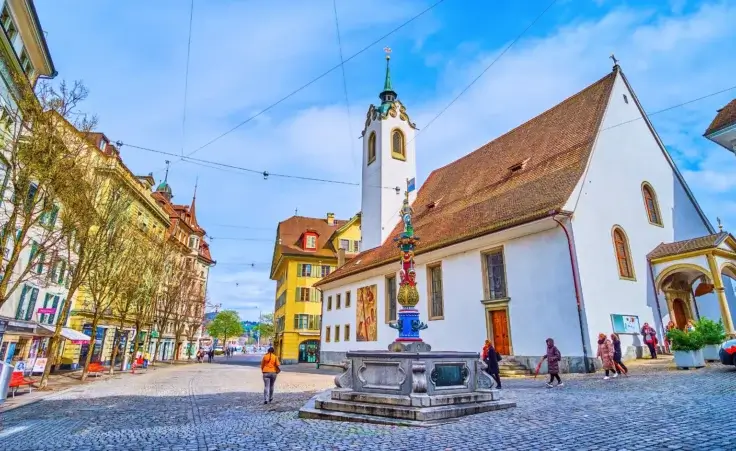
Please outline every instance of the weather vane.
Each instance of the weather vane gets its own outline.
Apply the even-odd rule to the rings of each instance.
[[[617,66],[619,60],[617,59],[613,53],[612,53],[609,58],[614,62],[614,66]]]

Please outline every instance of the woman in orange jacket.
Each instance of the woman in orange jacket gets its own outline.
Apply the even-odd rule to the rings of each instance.
[[[277,356],[275,356],[273,347],[269,347],[266,355],[262,358],[261,367],[264,383],[264,404],[267,404],[273,401],[273,397],[275,385],[276,377],[280,370],[280,363]]]

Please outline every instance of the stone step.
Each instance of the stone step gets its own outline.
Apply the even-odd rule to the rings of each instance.
[[[365,415],[386,418],[417,421],[439,421],[474,414],[514,407],[517,403],[509,401],[492,401],[419,408],[415,407],[397,406],[345,401],[325,400],[316,400],[315,407],[318,411],[337,412],[358,415]]]
[[[388,405],[407,407],[428,407],[492,401],[497,401],[501,399],[501,392],[497,390],[459,394],[420,396],[363,393],[351,391],[333,390],[331,394],[331,400],[338,401],[344,401],[358,403]]]
[[[525,376],[529,375],[529,371],[525,369],[503,369],[503,368],[499,371],[501,376],[505,377],[520,376]]]

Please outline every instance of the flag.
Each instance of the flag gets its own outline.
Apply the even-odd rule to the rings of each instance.
[[[407,180],[407,192],[411,192],[415,190],[415,178],[410,178],[412,179]]]

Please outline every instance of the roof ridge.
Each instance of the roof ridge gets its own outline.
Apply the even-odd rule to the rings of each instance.
[[[472,151],[432,171],[432,173],[438,172],[445,168],[462,160],[489,146],[493,143],[509,135],[528,124],[555,110],[592,89],[605,82],[608,78],[615,77],[616,73],[617,72],[613,71],[603,77],[574,94],[573,94],[556,104],[533,117],[489,141]]]

